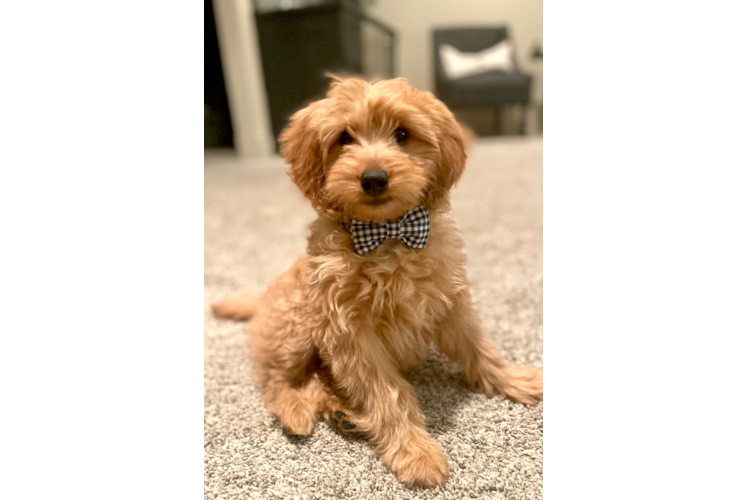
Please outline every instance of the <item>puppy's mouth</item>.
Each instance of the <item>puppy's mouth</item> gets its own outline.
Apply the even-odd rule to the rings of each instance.
[[[388,195],[389,196],[380,196],[368,198],[362,201],[363,204],[374,207],[380,206],[384,205],[389,202],[394,198]]]

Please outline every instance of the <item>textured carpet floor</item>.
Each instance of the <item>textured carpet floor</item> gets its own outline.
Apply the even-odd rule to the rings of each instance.
[[[205,344],[204,348],[205,448],[205,499],[452,498],[542,499],[543,445],[543,404],[534,407],[486,397],[469,389],[456,366],[435,350],[422,368],[408,376],[419,398],[429,431],[449,455],[450,477],[444,487],[427,490],[402,485],[363,441],[342,437],[321,421],[309,438],[285,437],[274,417],[267,413],[251,377],[251,355],[245,341],[247,324],[213,318],[209,303],[240,291],[261,291],[304,250],[308,225],[315,214],[286,175],[280,159],[240,160],[227,155],[205,155]],[[453,210],[467,243],[468,273],[476,306],[487,333],[503,350],[507,361],[542,366],[542,138],[478,139],[469,153],[467,170],[453,194]]]

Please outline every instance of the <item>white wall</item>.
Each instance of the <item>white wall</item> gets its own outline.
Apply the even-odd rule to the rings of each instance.
[[[260,157],[274,154],[274,139],[271,132],[269,114],[262,72],[261,61],[251,0],[213,0],[213,5],[223,68],[234,136],[235,151],[241,156]]]
[[[522,71],[533,75],[532,102],[539,103],[542,96],[542,63],[538,60],[531,60],[530,55],[535,44],[543,46],[542,0],[371,0],[366,10],[373,17],[390,26],[398,35],[396,50],[396,74],[405,77],[414,85],[424,89],[433,90],[432,47],[432,33],[435,28],[504,25],[509,26],[510,36],[515,46],[519,66]]]

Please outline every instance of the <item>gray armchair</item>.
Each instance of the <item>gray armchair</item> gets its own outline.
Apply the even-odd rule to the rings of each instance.
[[[511,72],[496,70],[452,80],[447,77],[442,65],[438,47],[446,43],[463,52],[478,52],[509,38],[508,29],[504,27],[492,28],[459,28],[435,30],[433,50],[434,57],[435,95],[452,109],[470,106],[489,106],[494,108],[495,118],[495,131],[498,135],[500,128],[500,110],[503,105],[512,104],[522,104],[520,131],[525,135],[525,116],[530,97],[531,76],[517,71]],[[515,54],[512,54],[514,67],[518,68]]]

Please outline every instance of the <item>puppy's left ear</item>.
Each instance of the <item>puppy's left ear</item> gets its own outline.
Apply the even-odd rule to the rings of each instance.
[[[465,168],[466,156],[463,134],[461,129],[453,115],[443,103],[432,96],[433,103],[430,107],[430,113],[437,132],[437,137],[440,154],[437,164],[434,182],[436,185],[429,189],[426,201],[427,208],[432,209],[439,205],[447,196],[451,188],[460,178]]]
[[[295,113],[291,118],[289,125],[284,129],[279,138],[280,154],[285,161],[291,165],[289,174],[292,180],[299,188],[306,198],[310,200],[316,209],[320,205],[321,193],[324,183],[324,161],[319,132],[319,124],[315,122],[320,109],[324,105],[324,100],[313,103],[307,107]]]

